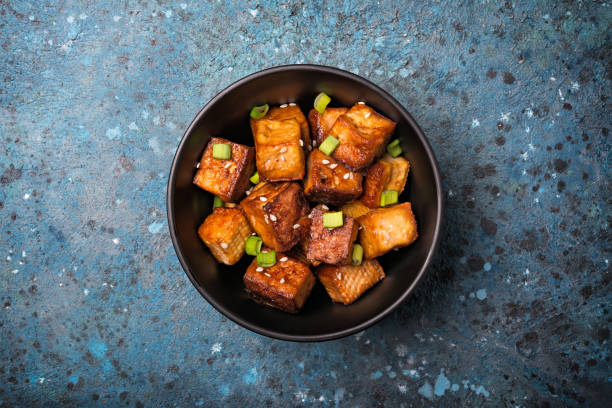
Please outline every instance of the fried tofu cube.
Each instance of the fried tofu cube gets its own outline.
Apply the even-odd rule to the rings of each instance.
[[[283,107],[275,107],[270,109],[266,116],[267,119],[274,120],[282,120],[293,119],[297,121],[300,126],[301,132],[302,147],[306,148],[311,146],[311,141],[308,122],[305,116],[299,106],[290,104]]]
[[[386,190],[393,190],[398,191],[398,196],[402,192],[405,186],[409,171],[410,165],[408,161],[402,157],[394,158],[387,154],[379,161],[369,168],[365,179],[363,195],[360,199],[365,205],[371,208],[376,208],[380,207],[381,193]]]
[[[361,216],[366,214],[372,210],[363,204],[360,200],[357,200],[343,205],[340,209],[346,215],[356,219]]]
[[[314,149],[309,155],[307,163],[307,173],[304,185],[304,192],[310,201],[335,205],[340,205],[357,198],[362,194],[362,174],[350,170],[334,159],[317,149]]]
[[[310,235],[307,231],[297,245],[292,248],[290,252],[290,255],[298,260],[303,263],[311,265],[316,267],[322,263],[316,260],[309,260],[306,255],[309,243],[310,243]]]
[[[213,256],[220,262],[227,265],[233,265],[239,261],[244,253],[246,240],[253,232],[242,210],[238,207],[231,208],[221,207],[217,207],[204,221],[198,229],[198,234],[202,240],[210,250]]]
[[[258,120],[250,119],[251,127],[255,142],[256,164],[261,180],[268,181],[282,181],[299,180],[304,177],[305,169],[305,156],[304,151],[300,144],[301,136],[301,126],[295,119],[277,120],[271,120],[266,117]]]
[[[376,209],[358,218],[357,220],[362,227],[359,236],[359,240],[364,250],[365,258],[370,259],[383,255],[393,249],[409,245],[417,239],[417,224],[409,202],[400,204]]]
[[[265,245],[277,251],[287,251],[296,244],[309,229],[309,221],[307,217],[309,207],[300,185],[294,182],[270,183],[262,182],[255,186],[252,192],[240,204],[252,228],[262,239]]]
[[[253,148],[236,143],[230,141],[222,138],[213,137],[206,146],[193,181],[194,184],[203,189],[222,198],[226,202],[233,202],[239,200],[250,186],[249,179],[255,171],[255,152]],[[217,159],[213,157],[213,145],[218,143],[231,145],[231,158],[227,160],[223,159]]]
[[[361,265],[357,266],[349,265],[324,265],[318,268],[317,272],[317,276],[334,302],[342,303],[347,306],[356,300],[365,292],[386,277],[382,267],[376,259],[371,260],[364,260]]]
[[[311,136],[313,143],[313,148],[319,146],[325,139],[328,135],[337,118],[347,112],[349,108],[342,107],[338,108],[326,108],[323,114],[314,109],[310,110],[308,117],[311,130]]]
[[[343,214],[343,226],[334,228],[325,228],[323,222],[323,214],[327,212],[323,206],[318,206],[312,210],[310,214],[311,222],[308,247],[306,253],[307,259],[311,261],[318,261],[330,264],[341,264],[350,262],[353,245],[358,233],[358,224],[353,218]]]
[[[277,263],[271,267],[258,267],[256,258],[251,263],[243,277],[245,288],[253,300],[259,303],[291,313],[297,313],[303,306],[309,296],[316,281],[314,276],[307,265],[282,253],[276,253]]]
[[[370,107],[364,104],[356,104],[345,113],[337,118],[329,133],[341,142],[331,155],[354,171],[360,170],[370,165],[378,156],[382,154],[397,123],[379,114]]]

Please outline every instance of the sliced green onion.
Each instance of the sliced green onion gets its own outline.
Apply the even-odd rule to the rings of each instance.
[[[216,143],[214,144],[213,145],[213,152],[212,154],[213,158],[220,159],[231,159],[231,145],[222,143]]]
[[[260,181],[259,175],[257,171],[250,177],[249,181],[250,180],[252,184],[258,184]]]
[[[257,259],[257,262],[258,266],[263,267],[270,267],[275,265],[276,261],[276,252],[272,250],[273,251],[265,252],[261,252],[256,255]]]
[[[213,206],[213,210],[218,207],[224,207],[225,205],[225,203],[220,197],[216,196],[214,197]]]
[[[255,106],[253,107],[250,113],[250,117],[254,119],[260,119],[264,117],[267,113],[269,109],[269,105],[267,104],[263,104],[265,105]]]
[[[395,158],[402,154],[402,148],[401,148],[399,139],[396,139],[387,146],[387,151],[391,156]]]
[[[386,190],[382,192],[381,197],[380,203],[381,207],[384,207],[398,202],[398,191],[394,190]]]
[[[363,255],[363,247],[359,244],[354,244],[352,254],[352,264],[356,266],[360,265],[362,263]]]
[[[319,113],[323,114],[327,106],[331,100],[331,99],[328,95],[323,92],[320,92],[315,99],[314,103],[314,107]]]
[[[319,150],[328,155],[331,156],[334,151],[340,143],[339,140],[334,137],[330,135],[323,141],[319,147]]]
[[[343,226],[343,215],[342,211],[338,211],[340,212],[332,212],[324,213],[323,216],[323,226],[327,228],[334,228]]]
[[[249,255],[253,256],[257,256],[261,251],[261,248],[263,243],[262,239],[258,236],[250,236],[246,241],[245,248],[245,252]]]

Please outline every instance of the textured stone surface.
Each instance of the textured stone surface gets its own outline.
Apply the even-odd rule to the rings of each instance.
[[[139,1],[135,2],[1,1],[0,6],[0,339],[0,406],[72,405],[87,406],[461,406],[603,406],[612,396],[610,361],[610,109],[612,8],[601,3],[477,1],[461,7],[444,2],[414,2],[399,7],[393,2],[288,2],[278,6],[268,0],[247,3]],[[219,90],[250,72],[285,63],[320,63],[344,68],[369,78],[393,94],[419,121],[438,156],[447,195],[446,229],[438,256],[425,283],[402,307],[375,327],[346,339],[318,344],[293,344],[257,336],[226,320],[201,298],[180,268],[170,242],[165,215],[165,186],[171,159],[184,129],[199,109]]]

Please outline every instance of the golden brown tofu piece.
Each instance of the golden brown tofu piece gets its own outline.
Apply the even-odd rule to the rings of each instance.
[[[317,276],[324,286],[327,292],[334,302],[342,303],[347,305],[352,303],[359,298],[362,294],[373,286],[386,277],[382,267],[376,259],[371,260],[364,260],[361,265],[357,266],[349,265],[324,265],[317,269]]]
[[[340,209],[346,215],[356,219],[361,216],[367,214],[371,209],[363,204],[360,200],[357,200],[343,205]]]
[[[358,218],[357,220],[362,227],[359,236],[359,240],[364,250],[365,258],[370,259],[383,255],[393,249],[409,245],[417,239],[417,224],[409,202],[400,204],[376,209]]]
[[[383,152],[390,137],[396,126],[395,122],[379,114],[370,107],[364,104],[356,104],[344,114],[338,117],[329,133],[337,138],[341,142],[334,151],[332,156],[356,172],[368,166]]]
[[[194,184],[207,191],[218,196],[227,202],[231,202],[239,200],[250,186],[249,179],[255,171],[255,162],[254,160],[255,152],[253,148],[229,141],[221,138],[212,137],[205,149],[197,171],[193,180]],[[213,145],[217,143],[227,144],[231,145],[231,159],[227,160],[221,159],[217,159],[212,156]]]
[[[386,190],[393,190],[398,191],[398,196],[402,192],[405,186],[409,171],[410,165],[408,161],[402,157],[394,158],[387,154],[382,159],[369,168],[365,179],[363,195],[360,199],[365,205],[371,208],[376,208],[380,207],[380,201],[382,192]]]
[[[264,244],[277,251],[287,251],[296,244],[309,229],[309,221],[307,217],[309,207],[300,185],[294,182],[270,183],[262,182],[255,186],[252,192],[240,204],[252,228],[262,239]]]
[[[271,120],[266,117],[258,120],[252,119],[250,121],[255,143],[256,159],[256,164],[261,180],[268,181],[282,181],[299,180],[304,177],[305,169],[305,158],[304,149],[300,146],[301,134],[300,124],[295,119],[277,120]]]
[[[326,108],[323,114],[320,114],[316,109],[311,109],[308,117],[310,125],[313,144],[313,148],[315,148],[323,142],[328,135],[337,118],[347,112],[349,108],[342,107],[338,108]]]
[[[353,172],[331,157],[322,152],[318,149],[314,149],[309,155],[307,163],[307,173],[304,185],[304,192],[310,201],[335,205],[340,205],[357,198],[362,194],[362,173]]]
[[[267,119],[274,120],[282,120],[293,119],[297,121],[300,126],[301,132],[302,147],[307,148],[311,145],[311,141],[308,122],[305,116],[299,106],[290,104],[283,107],[275,107],[270,109],[266,116]]]
[[[308,246],[310,242],[310,234],[307,232],[301,239],[298,244],[293,247],[289,253],[293,257],[302,262],[316,267],[322,263],[316,260],[309,260],[306,255]]]
[[[330,264],[350,263],[353,244],[357,236],[358,230],[358,224],[353,218],[343,214],[343,226],[334,228],[325,228],[323,222],[323,214],[327,212],[323,206],[318,206],[312,210],[310,214],[311,222],[308,247],[307,246],[306,256],[309,261],[318,261]]]
[[[244,252],[246,240],[253,232],[242,210],[238,207],[231,208],[217,207],[213,211],[204,221],[198,229],[198,233],[200,237],[210,250],[214,257],[220,262],[227,265],[233,265],[240,260]]]
[[[258,267],[256,259],[250,264],[243,278],[246,290],[256,302],[291,313],[297,313],[303,306],[311,292],[316,280],[307,265],[282,253],[276,253],[277,263],[271,267]]]

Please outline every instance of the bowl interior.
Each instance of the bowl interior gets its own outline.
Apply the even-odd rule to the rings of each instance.
[[[308,341],[336,338],[361,330],[386,315],[412,290],[423,273],[436,246],[442,211],[440,182],[434,157],[425,139],[412,119],[394,99],[366,80],[344,71],[316,66],[290,66],[271,69],[250,76],[232,85],[215,97],[198,115],[186,133],[177,151],[169,179],[168,200],[169,224],[175,248],[183,267],[193,283],[203,296],[220,311],[236,322],[259,333],[282,339]],[[400,138],[406,159],[412,163],[408,183],[399,201],[411,201],[418,224],[419,239],[412,245],[379,258],[388,277],[350,306],[334,305],[319,282],[299,315],[293,315],[256,304],[245,294],[241,277],[252,259],[247,255],[234,267],[218,264],[197,235],[197,229],[211,210],[213,196],[192,184],[195,167],[210,136],[218,136],[253,147],[253,139],[249,126],[248,113],[253,105],[267,103],[273,106],[295,101],[307,115],[317,94],[322,91],[333,97],[330,106],[349,106],[358,101],[364,101],[375,109],[398,123],[394,136]]]

